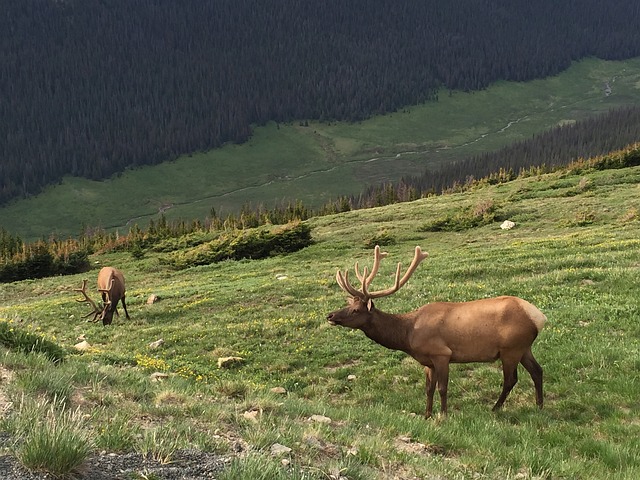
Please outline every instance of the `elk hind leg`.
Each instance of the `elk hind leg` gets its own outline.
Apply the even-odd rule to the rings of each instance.
[[[532,354],[530,347],[523,356],[520,362],[529,373],[534,383],[536,394],[536,403],[539,408],[543,408],[543,370]]]
[[[121,301],[124,311],[125,311],[125,315],[128,321],[129,319],[130,321],[130,317],[128,313],[125,301],[125,296],[123,295],[122,299],[121,297]]]
[[[517,382],[517,366],[520,361],[521,356],[507,355],[501,354],[503,374],[503,386],[502,391],[497,401],[492,410],[495,411],[501,408],[507,397]]]

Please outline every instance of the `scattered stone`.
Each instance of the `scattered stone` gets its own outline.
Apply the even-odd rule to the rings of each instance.
[[[271,392],[275,394],[280,394],[282,395],[287,394],[287,390],[283,387],[274,387],[270,389]]]
[[[218,363],[218,368],[230,368],[234,366],[241,365],[244,361],[245,360],[241,357],[229,356],[231,357],[222,357],[218,358],[217,365]]]
[[[500,226],[501,229],[505,230],[509,230],[515,227],[516,226],[515,222],[507,220],[505,220]]]
[[[117,454],[100,452],[92,455],[88,458],[83,466],[82,475],[77,478],[96,480],[108,480],[138,478],[152,478],[160,480],[198,480],[220,478],[221,473],[235,456],[218,454],[193,450],[179,450],[172,453],[170,462],[163,463],[146,454],[136,453]],[[47,473],[27,470],[13,456],[2,454],[0,458],[0,477],[5,480],[50,480],[54,477]]]
[[[332,420],[328,417],[321,415],[312,415],[309,420],[315,422],[328,424],[332,422]]]
[[[244,411],[243,416],[246,420],[256,423],[258,422],[258,418],[259,411],[257,410],[252,410],[248,411]]]
[[[156,349],[160,347],[160,346],[164,344],[164,340],[163,339],[159,339],[155,341],[150,343],[148,345],[150,349]]]
[[[352,381],[356,380],[356,375],[350,374],[349,376],[348,374],[347,380]]]
[[[157,303],[160,299],[160,297],[159,296],[155,294],[151,294],[148,298],[146,302],[147,305],[151,305]]]
[[[276,444],[273,444],[270,450],[272,455],[275,456],[282,455],[290,453],[292,449],[286,446],[282,445],[278,443],[274,443]]]
[[[150,375],[150,377],[151,381],[158,382],[163,380],[169,377],[170,376],[166,373],[162,372],[155,372]]]
[[[594,281],[590,279],[583,279],[581,282],[582,285],[589,286],[595,285],[595,281]]]
[[[282,281],[282,280],[286,280],[288,278],[287,275],[279,274],[280,275],[276,275],[276,279]]]
[[[85,340],[82,341],[74,345],[74,348],[79,351],[86,351],[90,349],[91,347],[91,345]]]

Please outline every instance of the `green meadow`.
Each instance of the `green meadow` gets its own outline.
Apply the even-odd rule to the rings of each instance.
[[[219,479],[616,479],[640,478],[640,304],[638,298],[640,263],[640,167],[573,174],[560,172],[475,188],[466,192],[307,220],[316,243],[296,253],[262,260],[229,261],[177,271],[168,268],[161,253],[146,252],[142,259],[126,252],[92,255],[93,269],[85,274],[0,285],[0,319],[8,328],[33,333],[67,350],[66,361],[54,364],[44,355],[0,347],[0,363],[3,373],[0,389],[8,404],[0,429],[19,439],[39,405],[52,405],[52,413],[77,412],[73,429],[82,440],[88,438],[91,452],[139,452],[169,463],[179,449],[196,449],[223,454],[230,459]],[[414,360],[373,343],[360,332],[328,325],[326,314],[345,305],[346,296],[335,283],[335,269],[353,269],[353,264],[372,265],[372,244],[384,238],[388,254],[372,287],[381,289],[391,284],[397,261],[407,265],[417,244],[430,253],[404,288],[375,304],[385,312],[407,312],[431,301],[461,301],[507,294],[525,298],[546,313],[548,322],[532,348],[544,370],[545,408],[537,410],[532,381],[521,367],[519,381],[499,413],[490,411],[500,392],[502,377],[499,363],[452,365],[449,389],[449,416],[424,420],[424,372]],[[87,306],[74,302],[83,277],[93,283],[102,265],[116,265],[126,273],[130,322],[120,315],[109,328],[82,320]],[[428,224],[491,205],[497,221],[457,231],[429,231]],[[384,117],[370,121],[371,129],[358,140],[349,135],[352,151],[373,140],[373,126],[385,123]],[[72,347],[84,338],[91,346],[81,354]],[[219,358],[239,357],[230,367],[218,367]],[[503,218],[517,223],[511,231],[499,228]],[[272,454],[275,443],[291,448],[288,453]],[[8,451],[18,456],[25,450],[18,441]],[[293,135],[295,126],[281,127],[279,135]],[[249,145],[228,147],[224,152],[255,148]],[[345,132],[358,126],[324,126]],[[527,85],[498,86],[515,92]],[[155,304],[145,304],[152,293],[161,299]],[[593,67],[596,62],[586,62],[573,68]],[[469,97],[490,96],[492,89]],[[115,181],[127,182],[136,171]],[[133,478],[153,478],[142,472]],[[418,116],[418,107],[405,115]],[[162,346],[149,346],[162,338]]]
[[[624,105],[640,102],[640,59],[615,62],[588,59],[575,64],[565,72],[555,77],[523,83],[500,82],[483,91],[468,93],[441,91],[437,102],[407,107],[394,113],[352,124],[340,123],[295,122],[288,124],[257,126],[251,139],[243,145],[227,145],[214,151],[194,153],[157,166],[129,170],[113,178],[99,182],[75,178],[66,178],[40,195],[0,208],[0,226],[30,241],[54,233],[62,237],[79,234],[82,225],[126,232],[132,224],[146,225],[149,219],[158,220],[161,211],[169,219],[204,219],[214,208],[219,216],[238,212],[243,204],[273,206],[278,202],[298,200],[311,207],[318,207],[343,195],[358,194],[367,186],[409,175],[419,175],[444,163],[496,149],[563,123],[571,122]],[[609,95],[604,91],[607,84],[612,88]]]

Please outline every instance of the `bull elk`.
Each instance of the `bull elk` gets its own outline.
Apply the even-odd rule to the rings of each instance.
[[[362,286],[359,291],[349,283],[348,272],[337,271],[336,282],[350,296],[347,307],[328,314],[329,323],[363,331],[366,336],[386,348],[404,351],[424,366],[426,377],[426,419],[432,416],[434,391],[437,387],[440,395],[442,415],[447,413],[447,393],[450,363],[492,362],[500,358],[504,377],[502,391],[492,410],[500,409],[517,381],[517,367],[520,362],[531,376],[535,387],[537,407],[543,408],[543,370],[532,354],[531,346],[545,323],[547,317],[537,308],[519,297],[505,296],[458,303],[442,302],[427,304],[416,310],[405,314],[389,314],[376,309],[372,300],[390,295],[398,291],[407,282],[418,266],[429,255],[416,246],[413,260],[405,274],[400,278],[402,264],[398,263],[393,286],[384,290],[370,291],[369,286],[379,270],[381,259],[387,255],[376,246],[374,252],[374,261],[370,274],[365,266],[361,274],[356,261],[355,272]]]
[[[86,291],[87,280],[83,280],[82,288],[73,290],[83,294],[84,298],[76,301],[83,303],[87,303],[92,306],[93,310],[83,317],[84,318],[94,315],[92,322],[101,320],[104,325],[111,325],[114,312],[119,316],[117,309],[118,302],[121,302],[127,319],[130,319],[125,302],[125,281],[123,273],[117,269],[112,267],[104,267],[99,271],[97,283],[98,290],[101,294],[103,305],[101,309],[89,296]]]

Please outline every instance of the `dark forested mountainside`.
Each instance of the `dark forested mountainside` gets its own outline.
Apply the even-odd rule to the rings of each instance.
[[[239,143],[250,137],[252,124],[300,119],[355,120],[435,98],[439,88],[470,90],[482,88],[499,79],[519,81],[558,73],[576,59],[591,55],[606,59],[622,59],[640,55],[640,1],[603,2],[599,0],[427,0],[400,2],[387,0],[319,1],[281,0],[272,3],[259,0],[0,0],[0,176],[0,204],[18,196],[32,194],[66,174],[101,180],[129,166],[159,163],[182,154],[209,149],[230,141]]]

